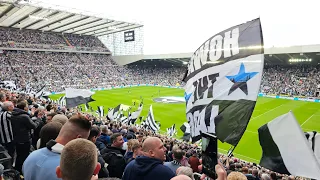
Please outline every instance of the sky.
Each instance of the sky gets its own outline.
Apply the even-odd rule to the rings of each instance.
[[[92,0],[88,1],[78,0],[40,0],[45,3],[49,3],[93,12],[114,20],[122,20],[132,22],[136,22],[144,24],[144,54],[157,54],[180,53],[194,52],[202,43],[212,36],[232,26],[260,17],[262,26],[265,47],[278,47],[298,45],[320,44],[320,16],[318,10],[320,4],[319,0],[249,0],[171,0]]]

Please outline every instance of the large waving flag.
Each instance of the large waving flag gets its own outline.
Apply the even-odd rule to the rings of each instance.
[[[89,90],[84,89],[80,89],[66,88],[66,96],[65,94],[66,100],[66,107],[68,108],[75,107],[81,104],[85,104],[89,102],[94,101],[91,97],[94,93]]]
[[[292,112],[290,112],[276,118],[272,121],[266,124],[259,128],[259,138],[260,144],[262,148],[263,153],[260,162],[261,166],[273,171],[283,174],[291,174],[295,176],[305,177],[315,179],[320,179],[320,166],[305,135],[300,126],[296,120]]]
[[[192,56],[188,66],[188,71],[183,79],[186,83],[185,88],[186,110],[187,120],[190,125],[192,141],[195,142],[201,138],[200,132],[213,133],[223,142],[236,146],[244,133],[254,108],[259,90],[261,80],[264,61],[263,40],[260,19],[256,19],[249,22],[232,27],[217,34],[210,38],[197,49]]]

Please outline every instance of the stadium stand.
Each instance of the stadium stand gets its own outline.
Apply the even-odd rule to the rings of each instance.
[[[20,48],[26,48],[49,49],[72,49],[89,51],[110,52],[97,37],[91,36],[87,36],[83,35],[83,36],[72,34],[61,34],[50,32],[44,32],[36,30],[24,30],[13,28],[0,27],[0,43],[1,47]]]
[[[320,82],[319,79],[320,74],[318,66],[306,65],[294,65],[292,66],[266,66],[264,71],[261,88],[261,92],[268,94],[274,94],[278,95],[283,94],[291,96],[298,96],[315,97],[318,90],[318,86]]]
[[[120,66],[113,60],[111,55],[95,53],[54,52],[38,51],[40,49],[53,49],[57,50],[74,49],[81,51],[104,52],[110,52],[97,37],[85,35],[69,34],[1,27],[0,32],[0,47],[5,48],[0,55],[0,81],[14,81],[18,89],[39,89],[45,85],[47,90],[54,92],[62,92],[67,87],[86,89],[113,86],[137,84],[153,84],[175,86],[181,83],[185,70],[183,66],[162,67],[156,66],[142,66],[132,65]],[[13,129],[14,138],[26,135],[35,142],[39,140],[41,128],[52,121],[47,121],[49,116],[55,121],[59,121],[57,114],[70,119],[81,114],[88,120],[92,122],[97,130],[90,129],[90,140],[103,152],[98,158],[103,168],[105,161],[110,161],[108,152],[112,151],[121,154],[127,163],[142,154],[141,149],[143,141],[150,136],[157,137],[163,141],[165,149],[166,162],[171,162],[176,165],[191,167],[194,173],[202,173],[201,166],[201,151],[199,146],[180,141],[160,134],[155,134],[138,126],[131,126],[103,119],[103,121],[99,120],[90,113],[83,113],[77,108],[68,109],[48,100],[40,99],[20,93],[10,91],[6,89],[0,89],[0,120],[3,120],[5,112],[9,112],[10,116],[5,117],[10,119],[12,114],[12,118],[23,118],[32,124],[27,129],[23,124],[16,126],[22,129]],[[276,66],[266,66],[260,91],[267,94],[285,94],[291,96],[315,96],[319,82],[319,66],[305,66],[295,65],[289,66],[280,65]],[[241,172],[249,179],[294,179],[295,177],[279,174],[268,170],[254,163],[244,161],[236,157],[230,157],[220,154],[219,158],[221,162],[225,162],[225,167],[228,174],[235,171]],[[25,147],[23,154],[29,154],[29,149],[36,149],[35,143],[24,142]],[[7,150],[12,149],[12,144],[2,141],[1,143]],[[128,149],[124,150],[115,147],[121,147],[123,143],[122,135],[125,139]],[[176,152],[182,153],[182,158],[178,160],[173,157]],[[74,130],[69,128],[62,128],[69,136]],[[25,166],[23,172],[15,167],[20,172],[15,174],[28,174],[28,170]],[[5,164],[7,169],[11,167],[13,161],[8,160]],[[0,124],[1,132],[8,127]],[[4,177],[12,176],[12,173],[5,172]],[[14,102],[15,109],[7,108]],[[128,140],[136,137],[138,143]],[[56,167],[47,170],[55,173]],[[28,116],[19,117],[20,114],[28,114]],[[13,50],[9,48],[23,48],[19,50]],[[22,50],[29,47],[34,50]],[[26,180],[34,179],[26,176]],[[49,179],[56,179],[52,175]],[[91,135],[97,131],[97,135]],[[42,150],[34,150],[38,152]]]

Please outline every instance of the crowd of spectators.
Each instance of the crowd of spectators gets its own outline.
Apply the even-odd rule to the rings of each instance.
[[[295,66],[266,66],[264,70],[263,75],[261,86],[261,92],[268,94],[284,95],[293,96],[297,96],[316,97],[316,92],[319,91],[318,86],[320,83],[320,72],[319,66],[293,65]]]
[[[36,30],[24,30],[13,28],[0,27],[0,47],[23,48],[48,49],[62,49],[84,51],[89,51],[110,52],[98,38],[94,36],[90,36],[71,34],[62,34],[50,32],[44,32]]]
[[[29,30],[22,30],[14,28],[9,28],[1,27],[0,30],[0,41],[3,42],[14,42],[28,44],[44,44],[51,45],[66,44],[63,39],[62,36],[60,36],[56,34],[48,32],[37,31]]]
[[[0,137],[1,143],[7,150],[12,159],[7,161],[2,165],[7,169],[14,169],[17,175],[23,175],[25,180],[38,180],[47,179],[54,180],[60,178],[67,180],[80,179],[84,180],[97,179],[120,179],[127,180],[132,179],[175,180],[193,180],[202,176],[201,153],[200,145],[188,143],[168,136],[155,133],[150,130],[146,130],[138,126],[122,124],[118,121],[112,121],[105,119],[99,119],[86,112],[80,112],[78,108],[66,108],[44,99],[37,99],[24,94],[19,94],[0,89],[0,126],[1,130]],[[282,175],[268,170],[254,163],[244,161],[236,157],[229,157],[219,153],[219,160],[220,164],[216,166],[217,179],[269,180],[284,179],[293,180],[294,176]],[[5,176],[13,175],[5,172]]]
[[[139,84],[150,84],[169,85],[174,86],[178,83],[180,83],[184,73],[184,68],[178,68],[174,67],[170,68],[162,68],[150,67],[140,68],[133,66],[120,66],[115,63],[110,55],[98,54],[85,54],[48,52],[20,51],[7,51],[0,55],[1,66],[6,70],[0,75],[0,80],[15,81],[19,89],[24,89],[25,85],[29,85],[34,89],[40,89],[43,85],[47,85],[49,91],[58,92],[63,91],[65,87],[84,88],[97,88],[126,85]]]
[[[96,37],[94,36],[89,36],[83,35],[81,36],[73,34],[64,34],[64,36],[69,42],[71,44],[74,46],[85,47],[92,47],[105,48],[104,44]]]

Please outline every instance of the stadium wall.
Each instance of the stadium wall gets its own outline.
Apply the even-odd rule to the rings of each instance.
[[[261,97],[265,97],[279,99],[285,99],[299,101],[317,102],[320,102],[320,100],[312,97],[291,97],[287,96],[283,95],[285,96],[275,95],[268,95],[263,93],[259,93],[259,95],[257,96]]]

